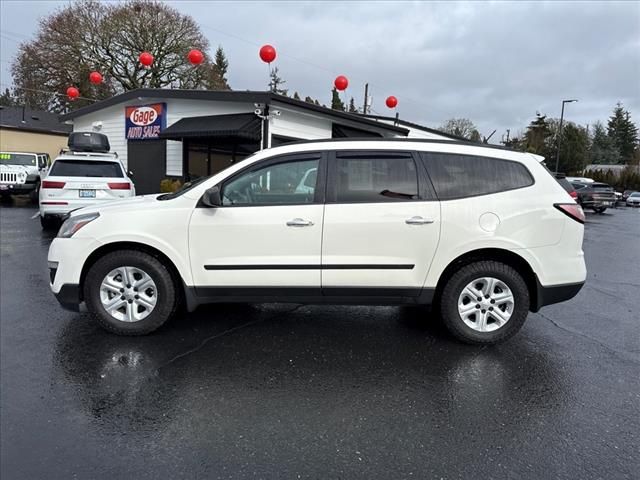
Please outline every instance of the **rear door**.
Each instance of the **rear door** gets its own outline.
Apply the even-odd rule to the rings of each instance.
[[[383,151],[337,151],[330,158],[322,247],[322,292],[327,295],[380,295],[418,296],[423,285],[438,243],[440,227],[440,207],[422,166],[411,152]]]

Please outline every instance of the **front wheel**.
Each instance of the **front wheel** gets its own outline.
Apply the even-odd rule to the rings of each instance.
[[[602,214],[608,208],[604,207],[594,207],[593,209],[595,213],[600,214]]]
[[[29,198],[32,204],[33,204],[37,205],[39,201],[39,195],[40,183],[37,183],[35,189],[30,192],[29,194]]]
[[[40,216],[40,220],[41,226],[43,230],[53,230],[60,227],[60,222],[56,217],[48,216]]]
[[[480,261],[463,266],[449,279],[444,287],[440,301],[440,310],[445,325],[454,336],[467,343],[476,344],[495,344],[506,340],[516,334],[524,323],[528,314],[530,302],[528,289],[521,275],[511,266],[495,261]]]
[[[88,310],[102,327],[111,332],[122,335],[142,335],[152,332],[164,324],[173,314],[177,308],[178,296],[171,272],[156,258],[144,252],[129,250],[108,253],[91,266],[85,279],[83,293]]]

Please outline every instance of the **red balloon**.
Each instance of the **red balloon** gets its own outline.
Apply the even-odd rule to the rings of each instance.
[[[259,55],[262,61],[266,63],[270,63],[274,61],[275,60],[277,55],[276,52],[275,48],[269,44],[265,45],[260,48]]]
[[[386,106],[389,108],[395,108],[398,104],[398,99],[394,96],[388,96],[386,100]]]
[[[94,71],[90,73],[89,78],[89,79],[91,83],[97,85],[103,82],[103,77],[98,71]]]
[[[74,100],[80,96],[80,92],[76,87],[70,86],[72,87],[68,87],[66,92],[69,99],[70,100]]]
[[[193,50],[190,50],[187,56],[190,63],[194,65],[198,65],[202,63],[204,59],[204,55],[201,51],[196,49],[191,49]]]
[[[347,77],[341,75],[337,77],[336,78],[334,82],[335,88],[340,91],[341,91],[345,90],[348,86],[348,81]]]
[[[146,67],[150,67],[152,64],[154,59],[153,55],[148,52],[142,52],[139,57],[139,60],[142,65]]]

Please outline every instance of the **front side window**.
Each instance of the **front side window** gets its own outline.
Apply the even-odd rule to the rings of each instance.
[[[439,200],[446,200],[483,195],[527,187],[534,183],[533,178],[525,166],[517,162],[489,157],[431,152],[423,152],[421,153]]]
[[[111,177],[120,178],[124,176],[119,163],[107,161],[87,160],[65,160],[61,159],[54,162],[49,173],[50,176],[79,177]]]
[[[337,183],[336,188],[336,203],[351,203],[355,202],[372,203],[415,200],[419,198],[418,191],[418,175],[416,165],[411,156],[388,156],[373,154],[369,155],[341,153],[337,155],[336,162]]]
[[[309,204],[314,202],[319,162],[319,158],[303,159],[273,164],[241,174],[223,185],[222,193],[223,205],[228,206],[277,205]]]

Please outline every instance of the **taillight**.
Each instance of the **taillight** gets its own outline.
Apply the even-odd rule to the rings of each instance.
[[[585,215],[583,210],[580,205],[575,204],[571,203],[569,204],[554,204],[554,207],[561,211],[561,212],[565,214],[579,223],[584,224],[585,220]]]
[[[578,197],[578,195],[576,191],[575,190],[570,192],[569,193],[569,194],[572,198],[577,199]]]
[[[131,188],[131,184],[127,182],[117,182],[113,183],[108,183],[108,187],[113,190],[130,190]]]
[[[61,189],[65,187],[65,182],[55,181],[48,181],[44,180],[41,184],[41,188]]]

